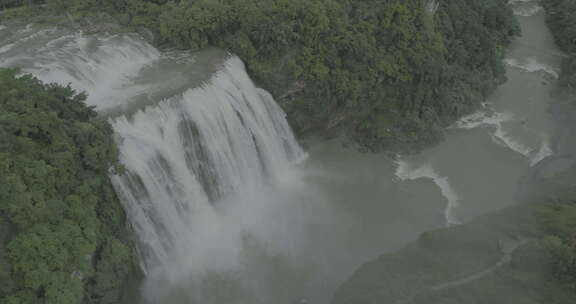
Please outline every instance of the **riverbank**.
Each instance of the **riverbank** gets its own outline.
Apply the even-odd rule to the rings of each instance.
[[[488,303],[575,303],[576,295],[573,290],[575,273],[571,263],[574,257],[573,225],[576,221],[574,199],[574,183],[576,179],[575,154],[573,135],[576,113],[566,99],[555,99],[549,106],[554,119],[552,142],[553,155],[535,164],[520,182],[518,187],[515,206],[488,214],[466,224],[424,233],[419,240],[397,252],[385,255],[362,266],[336,293],[333,303],[341,304],[382,302],[387,303],[474,303],[481,301]],[[503,254],[493,244],[515,244],[513,252]],[[558,97],[557,85],[553,83],[548,92]],[[493,258],[497,255],[501,256],[497,263]]]
[[[484,271],[501,261],[503,254],[503,247],[519,239],[530,237],[531,233],[521,227],[532,222],[528,209],[515,207],[493,214],[482,216],[467,224],[423,233],[417,241],[396,252],[385,255],[360,267],[339,289],[333,299],[332,303],[340,304],[380,302],[387,303],[398,303],[411,302],[422,295],[434,290],[438,286],[463,279]],[[521,214],[522,221],[518,220]]]
[[[551,201],[541,203],[518,205],[480,217],[466,224],[424,233],[418,240],[399,251],[385,255],[362,266],[339,289],[332,300],[333,304],[371,303],[375,302],[392,303],[474,303],[479,300],[495,303],[513,303],[525,301],[564,303],[575,303],[576,293],[570,290],[569,275],[561,272],[566,271],[561,251],[574,249],[561,245],[560,241],[576,232],[571,226],[576,215],[572,200],[561,204]]]
[[[421,292],[412,295],[402,300],[395,302],[398,304],[404,304],[416,302],[418,298],[427,298],[430,292],[438,293],[446,290],[465,285],[478,280],[488,277],[512,261],[512,256],[518,248],[528,243],[528,240],[515,240],[511,241],[507,240],[503,242],[498,241],[503,245],[501,259],[495,264],[485,269],[462,278],[446,282],[429,287]]]
[[[576,5],[573,1],[557,0],[545,0],[541,1],[547,12],[547,24],[552,30],[556,41],[566,55],[563,60],[558,83],[555,93],[555,101],[552,105],[551,110],[559,122],[556,143],[556,149],[562,154],[571,156],[576,154],[576,144],[571,138],[571,134],[572,126],[576,125],[576,24],[571,16],[576,15]]]
[[[118,130],[125,131],[128,150],[126,161],[132,161],[132,169],[147,184],[137,181],[125,187],[126,196],[132,199],[126,205],[137,210],[145,203],[144,211],[134,215],[134,219],[149,231],[143,238],[154,249],[163,252],[162,244],[168,243],[168,257],[158,254],[169,267],[159,267],[161,271],[177,275],[173,282],[157,278],[144,289],[153,296],[160,296],[153,291],[177,286],[175,292],[167,295],[170,303],[190,303],[192,298],[199,297],[202,304],[211,299],[216,303],[230,303],[225,298],[236,291],[246,298],[246,303],[293,303],[295,297],[304,297],[315,302],[326,303],[325,298],[331,294],[333,282],[348,274],[349,269],[383,251],[382,247],[397,248],[423,231],[443,225],[448,216],[441,214],[444,206],[443,196],[454,197],[446,188],[450,181],[440,173],[426,171],[424,177],[434,180],[400,180],[395,163],[379,155],[367,154],[364,158],[347,150],[349,163],[342,161],[341,155],[330,155],[330,151],[343,152],[337,147],[318,151],[319,161],[327,163],[323,170],[302,179],[288,170],[274,170],[279,161],[263,162],[270,159],[277,160],[277,153],[266,154],[266,147],[287,147],[286,142],[277,145],[276,140],[287,136],[275,136],[257,141],[257,134],[274,134],[255,132],[259,127],[250,128],[246,136],[211,133],[218,127],[209,127],[208,123],[218,121],[222,125],[232,124],[225,130],[242,132],[248,123],[259,121],[251,116],[243,116],[251,111],[231,112],[226,115],[215,115],[203,121],[194,115],[202,112],[196,108],[189,109],[188,116],[182,116],[186,109],[174,111],[162,103],[159,107],[150,107],[139,116],[139,120],[129,119],[120,121]],[[377,145],[390,148],[390,142],[405,140],[402,148],[413,152],[421,149],[420,145],[430,144],[439,139],[436,132],[444,130],[438,126],[452,122],[454,113],[467,113],[473,110],[495,84],[502,80],[497,75],[502,62],[493,60],[504,54],[502,49],[491,49],[496,42],[512,33],[503,33],[503,37],[492,37],[485,33],[486,28],[474,28],[475,24],[498,27],[507,22],[498,11],[503,1],[482,2],[488,7],[477,7],[477,1],[462,1],[442,2],[443,7],[433,6],[422,15],[420,11],[406,11],[402,1],[395,1],[389,11],[396,12],[399,21],[388,15],[370,14],[371,7],[357,10],[359,19],[366,18],[371,21],[380,18],[391,22],[389,30],[399,37],[384,37],[399,40],[399,51],[392,48],[380,53],[390,56],[382,59],[389,75],[382,78],[386,86],[399,85],[399,89],[380,90],[378,84],[370,88],[371,78],[364,84],[353,83],[348,87],[348,79],[340,80],[345,89],[367,94],[375,92],[371,98],[382,98],[373,114],[374,104],[363,104],[363,98],[346,101],[337,116],[328,106],[335,100],[327,98],[326,104],[315,104],[327,96],[319,96],[307,101],[307,105],[338,122],[329,130],[339,134],[348,132],[343,127],[360,107],[364,112],[354,118],[367,125],[357,141],[367,140],[363,136],[377,130],[392,124],[401,125],[392,135],[385,133],[369,139],[374,141],[374,146],[364,143],[363,148],[377,149]],[[235,170],[247,175],[238,176],[224,171],[221,175],[235,185],[240,184],[237,191],[228,192],[234,199],[207,203],[201,207],[207,213],[197,212],[196,204],[205,200],[201,193],[190,193],[190,189],[214,188],[213,180],[205,179],[222,167],[208,163],[205,151],[189,148],[203,145],[202,138],[197,135],[199,126],[210,130],[208,139],[217,139],[217,152],[230,147],[232,151],[229,155],[243,158],[233,162],[229,167],[234,168],[248,162],[255,165],[246,167],[252,171]],[[492,160],[497,154],[501,163],[512,160],[519,171],[528,166],[529,152],[507,146],[506,139],[500,132],[493,137],[482,133],[482,141],[470,146],[451,141],[449,158],[457,154],[473,154],[481,150],[485,160]],[[435,37],[419,37],[420,33],[433,36],[438,31],[410,27],[411,22],[430,21],[430,13],[450,34],[464,39],[446,39],[442,42],[453,44],[445,56],[452,54],[457,62],[451,65],[427,53],[428,49],[420,43]],[[196,271],[186,271],[189,266],[210,267],[221,264],[220,258],[229,263],[226,253],[241,251],[245,260],[240,267],[232,264],[230,273],[215,272],[203,277]],[[254,100],[268,95],[261,93],[255,97],[251,83],[238,63],[232,78],[234,83],[240,82],[247,85],[236,90],[234,105],[250,96]],[[173,39],[179,39],[178,35],[194,32],[182,30],[181,26],[188,30],[186,19],[195,14],[180,16],[178,9],[188,13],[188,7],[182,6],[170,11],[183,23],[171,24],[172,20],[163,20],[172,27],[164,28]],[[244,194],[242,182],[252,182],[262,175],[266,176],[266,183],[281,189],[271,194],[267,191]],[[214,101],[224,97],[216,93],[231,87],[216,87],[207,98],[199,92],[187,95],[186,106],[196,106],[207,100]],[[474,265],[474,270],[481,271],[499,260],[501,252],[493,248],[497,242],[488,241],[488,249],[481,265]],[[367,62],[356,62],[358,54],[348,61],[345,54],[337,54],[348,64],[354,75],[373,71],[365,68]],[[355,35],[340,36],[352,52],[372,51],[370,42],[354,50],[355,43],[363,43],[362,39],[350,41]],[[425,62],[430,59],[436,66],[424,68],[424,75],[394,68],[407,66],[413,68],[414,62]],[[435,104],[434,94],[449,93],[452,87],[461,90],[443,100],[456,99],[454,103]],[[298,109],[303,111],[304,123],[318,123],[318,135],[323,135],[325,120],[309,119],[307,109]],[[238,231],[251,231],[257,240],[246,244],[236,239]],[[234,139],[253,144],[258,150],[239,149],[243,144],[230,145]],[[468,177],[496,166],[500,163],[492,162],[487,167],[484,162]],[[485,198],[485,192],[501,193],[476,186],[475,198]],[[472,183],[458,175],[454,178],[450,175],[453,183],[476,185],[483,183]],[[195,220],[181,222],[175,214],[183,214],[182,210],[195,210],[185,216]],[[184,207],[168,214],[166,201],[174,202],[173,206]],[[270,172],[277,173],[281,180],[277,185],[268,178]],[[387,77],[411,75],[419,79],[397,79],[391,82]],[[124,57],[120,62],[142,59],[142,54]],[[118,63],[118,70],[114,65],[104,70],[119,71],[116,75],[123,75],[122,65]],[[489,125],[486,130],[496,126],[496,132],[502,131],[504,122],[497,122],[497,126]],[[269,19],[257,19],[256,25],[247,25],[252,30],[261,29],[258,23]],[[470,45],[480,47],[472,49],[487,57],[476,56],[469,52]],[[181,254],[172,260],[173,248],[180,248]],[[179,37],[187,43],[196,42],[195,37]],[[310,87],[298,82],[296,88],[314,91]],[[249,66],[253,68],[262,58],[251,59]],[[87,46],[83,37],[78,34],[79,46]],[[228,33],[228,35],[239,34],[241,42],[246,42],[244,33]],[[104,71],[105,78],[121,82],[121,78],[111,77]],[[503,179],[506,168],[494,174]],[[462,9],[463,15],[455,11],[451,16],[445,16],[452,10]],[[381,140],[387,136],[399,137],[387,142]],[[295,2],[300,13],[305,3]],[[460,64],[470,64],[469,69],[461,70]],[[252,294],[251,286],[259,286],[259,291]],[[470,171],[466,163],[457,169]],[[205,184],[191,187],[195,180]],[[219,239],[215,248],[209,240]],[[464,25],[459,24],[458,20],[471,20]],[[74,63],[81,66],[88,61],[81,60]],[[389,114],[370,120],[373,115],[383,114]],[[255,170],[260,164],[265,174]],[[435,91],[438,83],[446,86]],[[386,97],[399,102],[387,103]],[[520,125],[519,120],[505,123]],[[321,73],[323,65],[314,65]],[[458,202],[449,202],[449,210]],[[282,125],[280,129],[288,132],[289,128]],[[178,147],[181,138],[185,138],[183,145]],[[496,178],[488,178],[489,182],[496,183]],[[474,35],[475,31],[484,32],[482,35]],[[180,193],[189,195],[181,200]],[[407,52],[406,58],[397,52]],[[294,59],[309,59],[308,55]],[[436,79],[441,76],[451,76],[446,79]],[[486,85],[480,92],[477,86]],[[137,49],[144,45],[137,41]],[[152,213],[152,221],[145,217]],[[166,226],[171,228],[170,234],[166,232]],[[186,180],[182,189],[180,180]],[[213,228],[221,224],[222,230]],[[262,159],[253,160],[256,154]],[[481,207],[492,204],[486,201]],[[175,93],[176,99],[180,97],[181,93]],[[158,233],[157,239],[149,237]],[[297,44],[295,53],[302,46]],[[101,100],[106,103],[110,96]],[[173,119],[167,124],[166,117]],[[468,46],[459,49],[459,44]],[[311,63],[318,63],[315,57]],[[281,113],[274,118],[282,118]],[[423,128],[427,133],[419,133]],[[273,249],[261,245],[259,241]],[[505,142],[494,143],[499,139]],[[292,97],[275,94],[280,97]],[[439,128],[427,128],[434,125]],[[164,77],[164,72],[157,72]]]

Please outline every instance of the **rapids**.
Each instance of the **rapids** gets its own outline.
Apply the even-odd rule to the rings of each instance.
[[[310,144],[305,153],[296,141],[283,112],[268,92],[257,87],[250,79],[241,60],[221,50],[211,49],[198,53],[159,51],[136,35],[89,35],[60,28],[31,25],[22,27],[0,25],[0,67],[19,67],[23,73],[31,73],[43,81],[69,85],[88,94],[87,102],[113,125],[126,175],[111,177],[137,237],[141,264],[147,276],[141,288],[142,299],[126,299],[127,303],[221,304],[240,303],[329,303],[332,293],[359,265],[383,253],[395,250],[416,238],[421,232],[448,225],[456,225],[484,213],[513,203],[518,181],[530,168],[553,153],[551,116],[547,113],[550,89],[557,74],[561,54],[555,47],[544,22],[544,14],[535,0],[512,1],[524,33],[511,47],[506,58],[508,79],[478,112],[463,118],[447,129],[445,141],[416,155],[392,159],[380,154],[361,153],[337,140]]]

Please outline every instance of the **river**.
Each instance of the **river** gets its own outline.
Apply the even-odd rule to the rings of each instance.
[[[359,265],[383,253],[395,250],[416,238],[424,231],[465,222],[479,215],[514,203],[518,182],[531,167],[553,153],[551,140],[553,125],[548,111],[549,93],[557,76],[562,55],[556,48],[546,27],[544,13],[535,1],[512,1],[524,34],[509,48],[506,61],[508,81],[497,90],[478,112],[463,118],[447,129],[445,141],[416,155],[391,159],[381,154],[361,153],[337,140],[312,144],[304,152],[295,140],[282,112],[270,95],[252,84],[239,58],[214,49],[195,54],[184,52],[160,52],[135,35],[88,35],[64,29],[35,26],[0,27],[0,66],[19,67],[45,81],[66,84],[89,94],[88,102],[113,124],[127,176],[111,176],[139,241],[140,257],[147,276],[138,299],[130,298],[125,302],[189,304],[270,303],[329,303],[333,292]]]

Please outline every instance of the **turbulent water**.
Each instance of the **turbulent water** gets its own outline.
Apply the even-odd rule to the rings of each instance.
[[[536,1],[511,1],[525,34],[512,45],[506,60],[508,80],[479,111],[461,119],[449,128],[444,142],[417,155],[393,160],[383,155],[359,153],[335,141],[312,144],[306,154],[298,145],[281,110],[268,93],[254,85],[237,57],[215,49],[193,54],[185,52],[160,52],[135,35],[88,35],[59,28],[0,26],[0,66],[17,67],[47,82],[57,82],[89,93],[87,103],[94,106],[113,125],[127,175],[111,176],[138,238],[142,266],[146,273],[141,299],[127,299],[127,303],[221,304],[238,303],[328,303],[335,288],[361,264],[384,252],[397,249],[427,230],[466,221],[478,215],[513,203],[518,179],[530,168],[552,153],[551,124],[547,110],[549,88],[558,74],[558,62],[562,55],[555,49],[544,23],[544,14]]]
[[[32,73],[43,81],[60,83],[88,93],[87,103],[108,117],[115,131],[122,164],[127,168],[125,175],[111,177],[139,240],[143,268],[150,280],[146,293],[147,300],[155,301],[165,296],[164,287],[156,288],[157,282],[170,286],[209,271],[229,271],[238,265],[245,238],[270,228],[260,226],[273,219],[266,216],[268,211],[277,201],[275,197],[266,194],[266,189],[289,182],[295,164],[306,158],[288,126],[284,114],[269,93],[254,86],[239,59],[216,50],[210,55],[178,53],[162,54],[137,36],[111,35],[88,36],[56,28],[39,28],[31,25],[21,28],[1,28],[0,65],[21,68],[23,73]]]
[[[563,55],[558,51],[546,26],[544,12],[536,1],[528,0],[509,1],[521,24],[523,35],[512,44],[506,59],[508,81],[498,89],[479,111],[463,118],[452,125],[447,131],[447,138],[443,143],[414,157],[400,157],[396,175],[402,179],[429,179],[439,187],[446,200],[445,221],[447,225],[465,221],[481,213],[513,202],[516,192],[516,185],[519,178],[524,175],[528,168],[535,165],[553,153],[551,138],[552,124],[548,109],[550,89],[559,72],[559,63]]]
[[[342,147],[338,141],[311,146],[309,160],[296,142],[287,124],[283,113],[268,93],[255,87],[248,77],[240,60],[221,51],[211,50],[197,54],[159,52],[135,35],[87,35],[62,29],[28,26],[0,29],[0,66],[17,67],[46,81],[70,85],[89,94],[87,102],[108,118],[114,129],[127,175],[112,177],[138,238],[141,259],[147,278],[142,289],[143,302],[154,303],[296,303],[304,299],[318,303],[327,303],[333,291],[358,264],[379,254],[387,247],[397,248],[423,231],[442,223],[441,198],[430,200],[436,193],[434,187],[417,182],[409,183],[411,190],[396,182],[393,162],[381,155],[361,154]]]

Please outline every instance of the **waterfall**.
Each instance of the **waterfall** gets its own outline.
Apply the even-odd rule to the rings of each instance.
[[[56,82],[89,93],[87,102],[108,118],[114,129],[125,174],[110,176],[137,236],[142,266],[149,278],[169,282],[176,282],[192,273],[207,270],[226,270],[234,267],[242,250],[243,238],[264,218],[267,206],[280,203],[271,197],[262,198],[261,193],[291,178],[296,163],[306,156],[295,139],[282,111],[269,93],[256,87],[250,79],[241,60],[216,49],[193,56],[185,52],[161,53],[137,36],[125,35],[85,35],[58,28],[26,27],[0,30],[0,66],[21,68],[23,72],[31,73],[45,82]],[[270,224],[257,228],[265,231]]]
[[[160,102],[157,106],[146,108],[128,117],[122,116],[112,119],[112,124],[117,135],[122,161],[128,172],[124,175],[112,177],[116,188],[123,201],[142,244],[145,269],[150,270],[155,267],[166,270],[165,262],[182,259],[214,241],[203,237],[230,237],[239,231],[216,231],[225,228],[220,217],[217,206],[223,202],[234,203],[233,197],[247,197],[264,186],[282,178],[283,173],[289,171],[291,166],[304,155],[294,138],[282,112],[269,93],[254,86],[244,70],[242,62],[235,56],[226,61],[222,70],[216,73],[209,83]],[[213,254],[238,254],[231,252],[241,247],[235,245],[227,250],[209,251],[210,256],[197,258],[213,258]],[[175,267],[182,268],[184,262],[180,261]]]
[[[125,35],[114,35],[86,36],[81,33],[55,27],[44,28],[32,25],[19,28],[7,28],[0,32],[0,66],[20,68],[23,72],[30,73],[46,83],[53,82],[65,85],[71,84],[73,88],[80,92],[84,91],[89,94],[86,103],[95,107],[100,111],[120,105],[132,97],[142,92],[142,87],[130,82],[130,76],[134,77],[146,66],[160,59],[160,53],[148,44],[141,42],[137,36]],[[9,35],[4,36],[3,33],[8,31]]]

